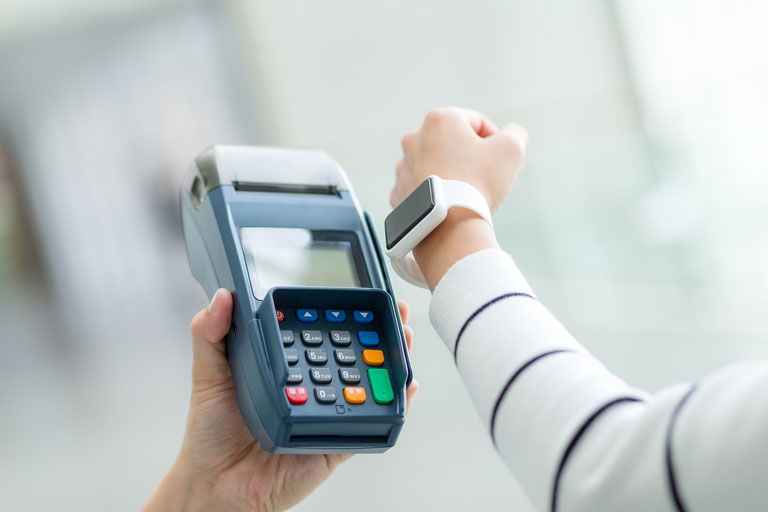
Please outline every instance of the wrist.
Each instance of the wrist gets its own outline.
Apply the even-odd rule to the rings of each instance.
[[[215,509],[214,496],[214,483],[201,478],[196,477],[189,467],[177,458],[142,510],[142,512],[177,511],[191,512]]]
[[[465,208],[451,208],[444,221],[413,249],[413,255],[431,291],[434,291],[437,284],[450,267],[464,257],[479,251],[499,247],[492,227],[478,214]]]

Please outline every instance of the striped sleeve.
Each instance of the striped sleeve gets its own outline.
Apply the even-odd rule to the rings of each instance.
[[[768,491],[753,483],[768,474],[768,432],[768,397],[754,403],[754,392],[765,394],[768,377],[767,365],[755,363],[721,371],[694,387],[686,384],[668,388],[652,396],[631,387],[611,373],[579,344],[539,301],[509,255],[499,249],[474,253],[455,264],[437,285],[430,306],[430,320],[452,354],[478,412],[488,428],[496,448],[539,510],[567,511],[576,510],[722,510],[734,507],[713,507],[715,495],[739,504],[739,510],[766,510]],[[711,469],[721,461],[729,461],[729,468],[743,470],[728,473]],[[753,445],[763,447],[757,458]],[[748,427],[736,419],[748,417]],[[734,430],[746,436],[733,437]]]

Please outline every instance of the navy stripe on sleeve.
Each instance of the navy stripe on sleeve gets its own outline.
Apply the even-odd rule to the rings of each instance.
[[[593,413],[582,425],[577,431],[567,446],[560,461],[555,477],[552,490],[551,511],[556,512],[557,508],[557,504],[559,485],[565,466],[569,457],[580,440],[589,428],[601,414],[614,406],[624,403],[642,402],[644,401],[636,397],[624,396],[612,400],[602,406]]]
[[[457,362],[458,347],[463,334],[470,322],[478,316],[482,312],[490,306],[505,299],[515,297],[524,297],[536,300],[535,296],[522,292],[511,292],[498,296],[482,305],[469,316],[462,326],[458,334],[454,348],[454,361]]]
[[[675,426],[680,412],[688,400],[697,388],[694,384],[682,398],[673,411],[669,421],[666,433],[665,458],[667,476],[673,501],[678,512],[686,512],[686,508],[683,504],[677,484],[672,457],[672,439]]]
[[[517,369],[507,381],[497,397],[493,407],[490,423],[490,434],[493,444],[496,445],[495,432],[495,426],[497,414],[503,400],[512,385],[523,372],[535,363],[548,356],[560,353],[569,353],[574,351],[566,349],[557,349],[540,354],[534,357]]]

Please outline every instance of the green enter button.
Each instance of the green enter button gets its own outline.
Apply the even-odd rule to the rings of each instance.
[[[394,396],[388,372],[388,370],[380,368],[368,368],[367,373],[374,401],[380,404],[387,404],[392,402]]]

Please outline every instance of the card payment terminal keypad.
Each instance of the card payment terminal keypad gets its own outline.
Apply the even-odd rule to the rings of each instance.
[[[289,403],[295,406],[301,406],[311,400],[323,405],[344,404],[359,405],[372,401],[376,404],[386,405],[392,403],[394,396],[390,364],[385,356],[381,330],[377,325],[375,312],[366,310],[327,309],[318,311],[310,308],[278,308],[277,313],[284,353],[289,366],[289,374],[286,382],[285,393]]]

